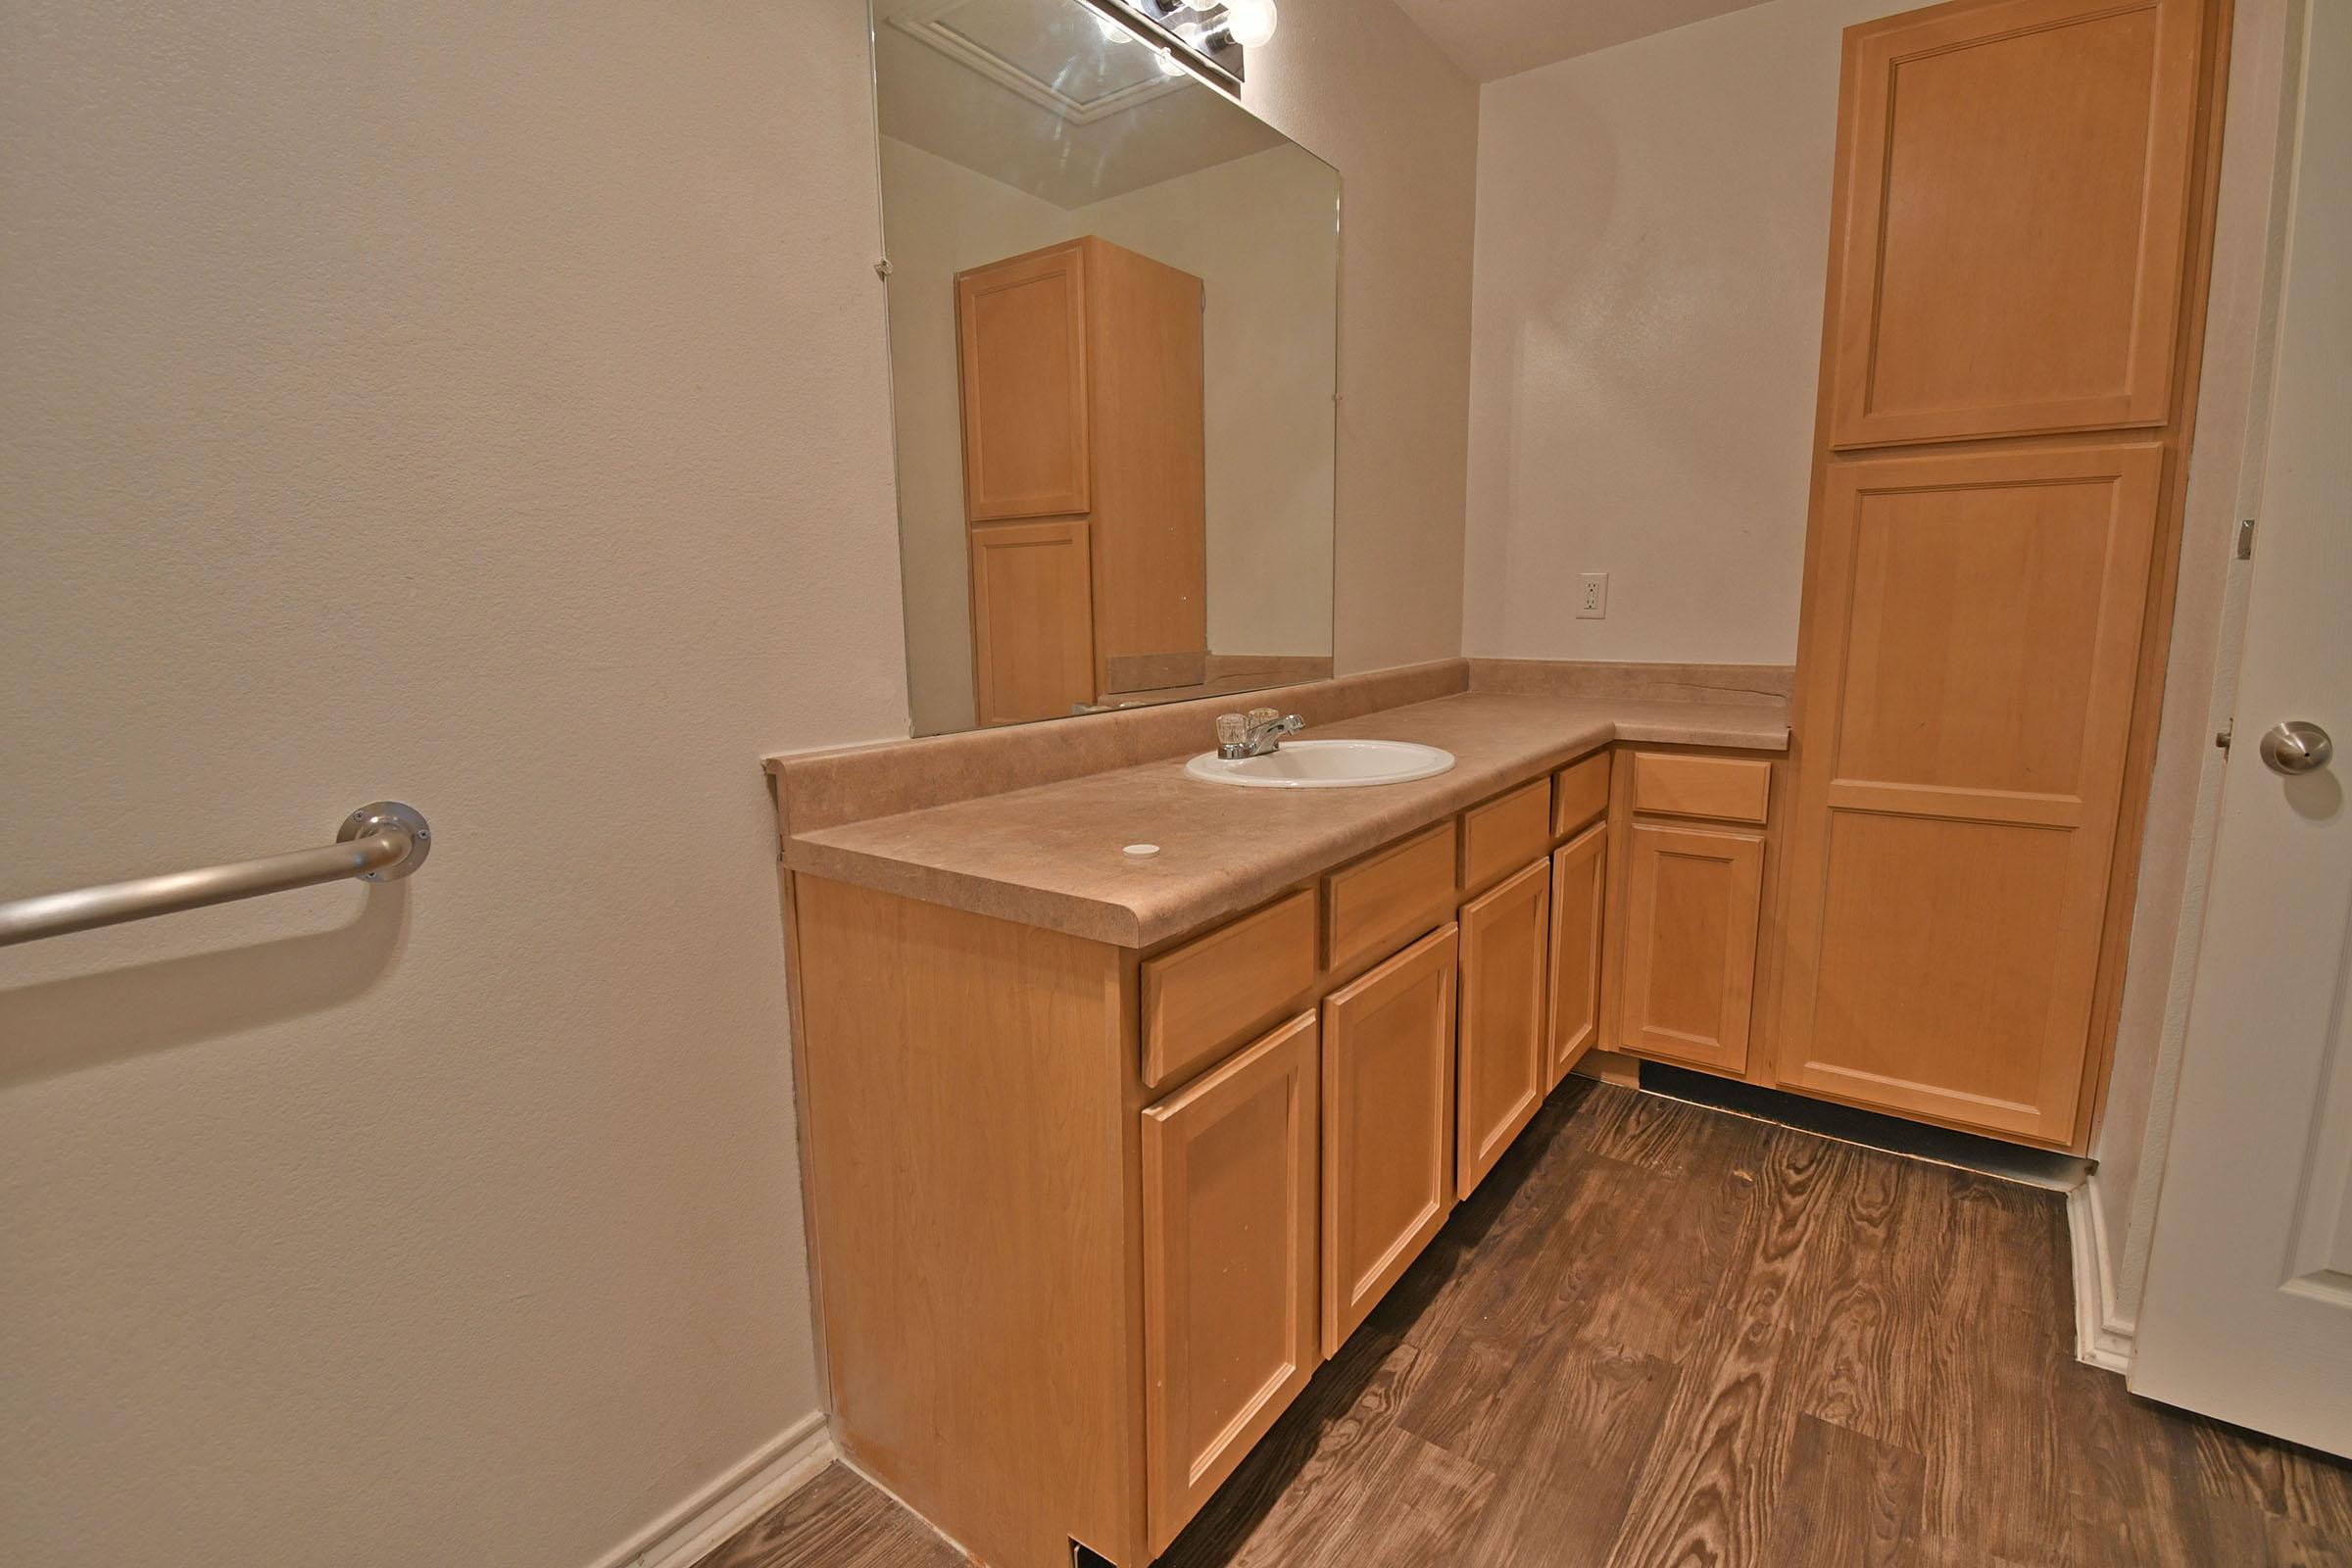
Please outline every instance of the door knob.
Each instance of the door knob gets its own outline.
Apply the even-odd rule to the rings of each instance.
[[[2320,725],[2293,719],[2276,725],[2262,736],[2258,752],[2266,764],[2278,773],[2289,775],[2305,774],[2325,766],[2332,756],[2332,739]]]

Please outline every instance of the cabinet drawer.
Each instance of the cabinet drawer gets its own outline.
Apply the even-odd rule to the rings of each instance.
[[[1182,1075],[1258,1032],[1304,997],[1315,979],[1316,913],[1313,890],[1300,890],[1264,908],[1141,964],[1142,1077],[1153,1089]]]
[[[1610,754],[1604,750],[1559,770],[1554,776],[1552,831],[1553,837],[1565,837],[1600,816],[1606,809],[1609,791]]]
[[[1545,852],[1550,832],[1550,778],[1545,776],[1466,811],[1462,819],[1462,888],[1474,891]]]
[[[1457,834],[1451,820],[1325,877],[1325,906],[1330,970],[1339,975],[1369,956],[1388,951],[1444,923],[1452,911]]]
[[[1638,812],[1762,823],[1766,821],[1770,769],[1766,760],[1637,752],[1634,770],[1634,808]]]

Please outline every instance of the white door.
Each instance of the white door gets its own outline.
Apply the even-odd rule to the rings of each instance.
[[[2352,1454],[2352,823],[2345,759],[2289,774],[2264,756],[2264,734],[2287,720],[2319,725],[2339,746],[2352,741],[2352,4],[2315,0],[2309,14],[2274,409],[2233,727],[2171,1150],[2164,1176],[2131,1385],[2136,1393],[2338,1454]]]

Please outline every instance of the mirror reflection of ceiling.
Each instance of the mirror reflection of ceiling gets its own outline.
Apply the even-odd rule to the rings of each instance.
[[[1284,138],[1217,91],[1188,76],[1163,74],[1155,51],[1124,32],[1114,39],[1081,0],[873,0],[880,131],[1066,209],[1151,185],[1284,144]]]

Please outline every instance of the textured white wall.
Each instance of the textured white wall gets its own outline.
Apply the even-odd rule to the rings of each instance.
[[[1250,57],[1244,102],[1293,140],[1340,170],[1343,183],[1340,303],[1335,648],[1337,669],[1358,671],[1455,656],[1463,651],[1463,529],[1473,217],[1480,108],[1478,90],[1389,0],[1283,0],[1277,37]]]
[[[926,735],[970,729],[977,723],[972,662],[969,574],[962,487],[961,419],[954,278],[959,270],[1054,243],[1067,233],[1067,214],[1053,204],[897,138],[880,140],[882,180],[888,208],[885,238],[892,270],[888,291],[892,393],[912,734]]]
[[[384,793],[422,807],[437,830],[431,864],[398,889],[332,887],[0,952],[0,1559],[28,1563],[582,1567],[760,1447],[814,1407],[765,750],[900,734],[905,718],[868,94],[859,6],[282,0],[221,8],[18,0],[0,63],[0,893],[15,894],[324,842],[339,812]]]
[[[383,892],[341,885],[0,954],[0,1557],[32,1562],[582,1566],[635,1536],[814,1408],[764,752],[903,734],[906,713],[864,12],[850,0],[770,5],[278,0],[195,12],[111,1],[10,0],[0,86],[0,891],[9,895],[309,844],[364,799],[397,794],[432,814],[438,847],[420,877]],[[1349,193],[1340,498],[1341,658],[1358,669],[1457,652],[1474,91],[1388,4],[1289,0],[1251,98],[1343,171]]]
[[[1490,83],[1482,90],[1464,642],[1471,656],[1786,664],[1794,661],[1829,230],[1841,28],[1899,8],[1888,0],[1777,0]],[[1589,569],[1611,573],[1607,618],[1579,621],[1570,611],[1577,574]]]
[[[1331,657],[1335,432],[1336,255],[1337,182],[1332,171],[1296,147],[1277,147],[1074,210],[1076,227],[1199,275],[1205,283],[1205,514],[1208,650],[1213,654]]]

